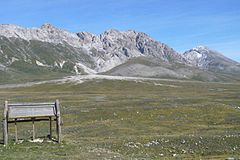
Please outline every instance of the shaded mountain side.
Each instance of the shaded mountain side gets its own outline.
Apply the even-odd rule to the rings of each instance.
[[[85,71],[86,66],[94,67],[94,63],[90,57],[86,54],[84,50],[75,48],[66,44],[54,44],[45,42],[35,41],[36,40],[26,41],[21,39],[11,38],[6,38],[2,37],[0,40],[0,50],[1,48],[0,57],[0,82],[8,82],[29,81],[49,79],[56,78],[60,78],[64,76],[76,74],[76,72],[80,74],[87,74]],[[83,64],[84,68],[79,64]]]
[[[0,42],[0,48],[1,52],[0,63],[5,66],[11,66],[14,62],[19,61],[23,61],[29,64],[35,64],[39,66],[48,67],[57,67],[67,69],[63,66],[71,65],[69,66],[74,65],[77,63],[85,63],[83,64],[90,67],[94,67],[93,65],[94,63],[91,58],[86,52],[86,51],[80,48],[75,48],[67,44],[54,44],[46,42],[36,41],[37,40],[26,41],[21,39],[15,38],[7,38],[1,37]],[[72,68],[68,68],[71,70],[72,72]]]
[[[11,68],[8,68],[8,71],[0,71],[0,84],[20,83],[30,82],[34,82],[48,80],[61,78],[67,76],[71,75],[65,72],[49,70],[45,68],[41,67],[32,68],[29,72],[29,67],[24,68],[25,71],[16,70]]]
[[[193,80],[208,81],[212,82],[233,81],[238,81],[240,80],[240,76],[237,76],[229,74],[221,74],[199,69],[199,68],[187,65],[180,63],[173,63],[171,64],[159,61],[155,60],[157,59],[143,57],[140,57],[132,59],[125,63],[120,65],[109,71],[104,73],[105,74],[109,75],[122,76],[131,76],[144,77],[163,78],[178,79]]]

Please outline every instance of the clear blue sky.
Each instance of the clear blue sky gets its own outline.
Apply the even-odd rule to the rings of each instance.
[[[240,0],[37,0],[7,0],[1,1],[0,20],[0,24],[15,24],[26,27],[38,27],[47,22],[73,32],[87,31],[99,34],[108,29],[113,28],[121,30],[125,30],[132,29],[144,32],[159,41],[167,44],[175,49],[180,53],[198,45],[205,45],[219,51],[228,57],[240,62]]]

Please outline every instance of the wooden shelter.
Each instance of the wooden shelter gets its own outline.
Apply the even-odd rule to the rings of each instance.
[[[12,104],[7,102],[6,100],[4,106],[3,121],[3,135],[4,145],[8,145],[8,124],[10,123],[14,123],[15,125],[15,142],[18,142],[17,127],[17,123],[26,122],[32,122],[33,132],[33,141],[35,138],[35,127],[34,122],[37,121],[49,121],[49,129],[50,135],[49,133],[49,138],[52,139],[52,121],[56,121],[56,127],[57,139],[58,143],[61,143],[61,118],[59,101],[57,99],[55,102],[49,103],[14,103]]]

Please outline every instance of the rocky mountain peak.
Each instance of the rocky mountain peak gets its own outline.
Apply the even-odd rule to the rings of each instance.
[[[58,30],[58,28],[53,25],[49,23],[46,23],[44,24],[40,27],[42,30]]]
[[[196,47],[191,49],[185,52],[183,55],[187,61],[198,61],[203,58],[207,56],[205,55],[209,53],[209,49],[208,51],[207,47],[203,46],[198,46]]]
[[[0,36],[3,36],[9,38],[16,38],[28,41],[33,40],[44,42],[52,43],[57,44],[68,44],[74,47],[80,47],[79,38],[77,35],[78,34],[73,33],[60,29],[59,29],[51,24],[46,23],[39,28],[25,28],[14,25],[1,25],[0,28]]]
[[[21,27],[13,24],[4,24],[0,25],[0,36],[9,37],[7,38],[12,37],[16,37],[16,38],[20,36],[23,31],[24,33],[24,28]]]
[[[0,27],[4,28],[7,27],[12,28],[10,27],[15,28],[20,27],[14,24],[0,24]]]
[[[115,29],[109,29],[107,30],[102,34],[107,35],[116,35],[121,33],[119,30]]]
[[[216,51],[212,50],[205,46],[199,46],[186,51],[183,55],[184,59],[191,65],[204,69],[216,71],[226,71],[239,70],[239,68],[235,67],[240,63],[238,63],[226,57],[220,53]]]

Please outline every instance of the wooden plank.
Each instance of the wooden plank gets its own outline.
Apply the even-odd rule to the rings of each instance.
[[[38,105],[43,106],[53,106],[56,104],[54,103],[16,103],[14,104],[13,102],[12,104],[8,104],[8,106],[40,106]]]
[[[52,117],[49,117],[49,121],[50,125],[49,123],[50,127],[49,129],[50,129],[49,139],[52,139]]]
[[[43,108],[41,107],[46,108],[53,108],[56,106],[52,105],[34,105],[36,106],[30,105],[26,105],[22,106],[7,106],[10,108]]]
[[[20,107],[9,107],[9,113],[8,111],[9,117],[10,118],[16,118],[33,117],[49,116],[53,116],[57,113],[54,113],[55,111],[53,107],[46,107],[42,106],[34,107],[24,107],[18,106]]]
[[[38,121],[49,121],[49,118],[35,118],[35,122]],[[32,119],[18,119],[17,122],[32,122]],[[7,121],[7,123],[15,123],[15,121]],[[56,119],[52,119],[52,121],[56,121]]]
[[[8,105],[8,101],[5,101],[4,108],[3,123],[3,133],[4,145],[7,145],[8,143],[8,128],[7,119]]]
[[[62,137],[61,128],[61,117],[59,115],[57,119],[58,127],[58,143],[61,143],[61,135]]]

